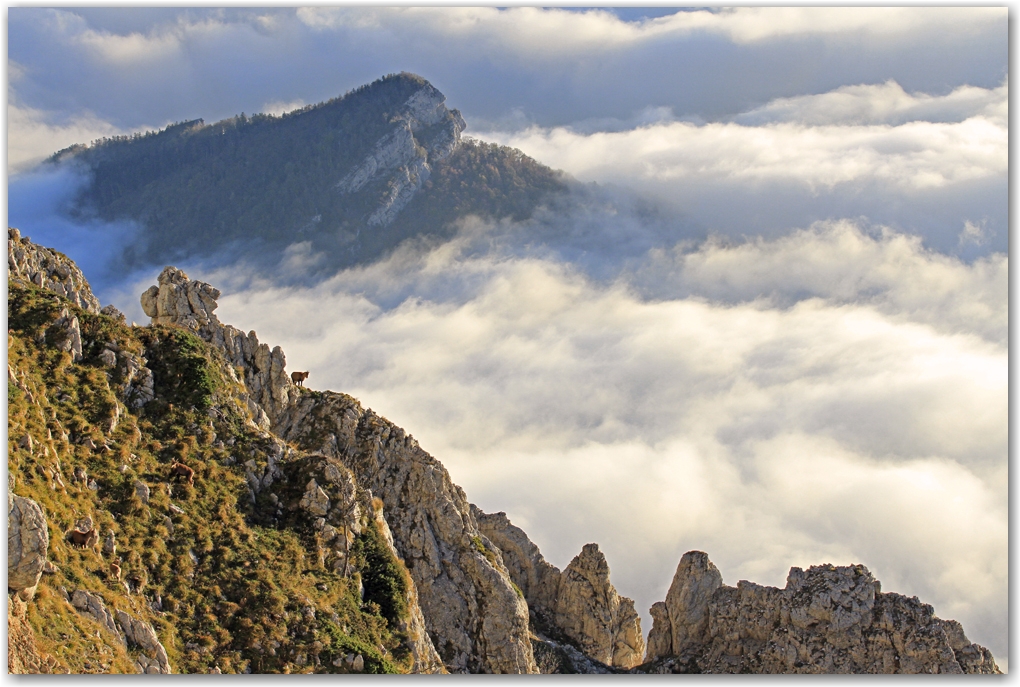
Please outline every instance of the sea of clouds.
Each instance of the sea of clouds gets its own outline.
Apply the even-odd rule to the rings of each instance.
[[[484,511],[505,510],[561,568],[589,541],[598,541],[611,563],[615,584],[645,609],[663,597],[681,553],[692,548],[708,551],[730,584],[742,578],[782,586],[790,565],[866,563],[888,589],[919,596],[1003,655],[1007,582],[1007,259],[999,253],[968,263],[926,249],[917,238],[840,221],[818,224],[781,238],[734,244],[708,242],[690,251],[655,252],[647,269],[670,275],[675,294],[659,279],[649,294],[641,270],[600,281],[561,260],[505,254],[471,255],[480,226],[465,229],[466,236],[424,252],[409,247],[381,263],[344,272],[313,287],[274,288],[228,268],[199,275],[224,289],[219,316],[285,349],[292,369],[308,369],[315,388],[343,389],[413,433]]]
[[[919,596],[1008,664],[1008,101],[1003,8],[878,9],[854,13],[821,8],[702,10],[627,22],[603,10],[578,13],[530,8],[316,8],[304,10],[154,10],[145,21],[105,9],[67,10],[12,9],[9,121],[24,137],[11,136],[11,169],[25,169],[56,147],[177,119],[228,117],[240,110],[285,112],[405,68],[427,76],[465,113],[472,137],[513,146],[573,177],[571,196],[520,224],[465,220],[449,243],[408,242],[385,260],[307,284],[299,276],[316,258],[308,243],[291,245],[274,273],[226,262],[178,265],[222,290],[219,318],[286,350],[290,369],[310,370],[309,387],[345,391],[412,433],[484,511],[505,511],[561,569],[591,540],[605,551],[617,589],[635,599],[647,631],[649,605],[663,598],[681,554],[690,549],[706,550],[730,585],[741,579],[781,586],[791,565],[865,563],[888,590]],[[138,300],[163,265],[132,274],[116,272],[115,252],[95,252],[95,237],[107,230],[130,242],[132,226],[70,225],[61,210],[82,179],[67,170],[12,178],[10,222],[84,263],[102,298],[144,323]],[[48,53],[27,59],[33,40]]]

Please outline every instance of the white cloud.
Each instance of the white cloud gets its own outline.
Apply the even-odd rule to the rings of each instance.
[[[750,7],[713,10],[679,11],[672,15],[635,22],[625,22],[606,10],[595,9],[584,12],[528,7],[495,8],[475,7],[432,8],[426,7],[381,8],[344,8],[313,7],[298,9],[299,20],[316,29],[354,28],[360,30],[416,31],[447,39],[470,39],[528,60],[543,59],[602,50],[632,48],[635,44],[689,37],[693,34],[716,34],[738,43],[753,43],[792,37],[866,35],[882,37],[916,33],[960,32],[969,34],[1006,19],[1006,8],[890,8],[868,7],[842,8],[799,7],[777,8]]]
[[[225,38],[228,33],[254,25],[271,29],[257,17],[248,17],[239,22],[228,21],[215,14],[206,14],[197,19],[182,14],[176,21],[159,23],[145,30],[121,32],[93,28],[86,20],[72,9],[47,9],[45,22],[53,35],[62,41],[80,47],[88,59],[118,67],[167,66],[169,60],[179,59],[188,48]]]
[[[745,7],[710,11],[682,13],[658,20],[665,24],[672,24],[682,30],[702,30],[720,33],[739,43],[754,42],[794,36],[867,34],[879,36],[913,33],[956,31],[965,34],[973,32],[990,23],[1002,21],[1005,15],[1005,8],[980,8],[856,7]]]
[[[582,134],[565,127],[548,129],[535,127],[516,133],[474,133],[476,137],[517,148],[551,166],[565,170],[584,181],[621,182],[626,179],[663,184],[705,183],[706,178],[752,184],[773,182],[790,183],[814,191],[846,184],[877,182],[906,190],[923,190],[1006,175],[1008,168],[1008,129],[1004,122],[975,116],[960,122],[942,123],[914,121],[899,125],[811,126],[786,122],[750,127],[734,123],[693,124],[686,122],[655,124],[626,131]]]
[[[961,247],[970,244],[978,246],[982,245],[987,242],[989,235],[988,230],[984,227],[984,223],[975,223],[968,220],[964,222],[964,227],[959,236],[959,243]]]
[[[781,306],[810,297],[824,298],[828,303],[867,303],[889,317],[925,324],[947,334],[970,332],[997,343],[1005,343],[1008,335],[1008,260],[1002,252],[966,264],[923,247],[920,237],[900,234],[881,227],[871,236],[849,221],[824,222],[773,240],[756,239],[738,243],[714,238],[692,253],[680,247],[669,250],[657,249],[632,278],[646,293],[660,297],[676,294],[696,294],[730,303],[763,299]],[[960,237],[974,242],[983,236],[981,227],[968,221]]]
[[[966,84],[988,86],[1001,83],[1006,72],[1007,14],[1004,8],[748,8],[684,11],[655,19],[627,22],[600,8],[583,12],[551,8],[434,7],[186,8],[21,8],[10,12],[10,57],[31,70],[29,78],[16,86],[28,105],[43,109],[88,109],[108,120],[123,120],[124,125],[205,117],[211,121],[274,102],[320,102],[393,71],[410,70],[431,79],[472,122],[497,122],[516,108],[543,126],[599,119],[625,119],[644,109],[668,108],[683,118],[724,119],[777,98],[824,92],[848,83],[880,83],[893,78],[912,89],[941,90]],[[804,60],[815,60],[813,70],[803,70]]]
[[[415,434],[484,509],[508,511],[561,567],[589,540],[602,543],[621,591],[636,597],[640,611],[663,596],[680,554],[693,547],[708,551],[727,577],[781,585],[789,565],[866,562],[890,590],[916,594],[964,624],[970,636],[1006,657],[1007,262],[1005,249],[1008,169],[1007,8],[744,8],[690,11],[629,23],[606,12],[530,8],[370,8],[125,10],[20,8],[9,11],[9,169],[19,169],[69,144],[135,130],[142,123],[229,116],[243,110],[281,112],[340,94],[389,72],[409,69],[433,81],[485,139],[512,145],[583,180],[632,185],[673,205],[664,228],[688,222],[697,229],[670,237],[730,236],[664,249],[645,215],[609,208],[529,227],[553,230],[550,253],[478,254],[468,244],[500,230],[467,221],[462,238],[422,254],[407,247],[383,263],[348,271],[315,287],[281,289],[235,269],[203,275],[223,290],[220,317],[286,349],[293,369],[311,369],[310,386],[348,391]],[[75,179],[26,179],[11,189],[12,208],[42,228],[36,237],[76,238],[73,250],[96,261],[94,229],[79,231],[52,213],[33,217],[34,199],[72,190]],[[285,254],[282,270],[305,268],[319,259],[305,243]],[[617,259],[595,282],[584,270],[622,246]],[[970,263],[929,250],[940,235],[944,251],[970,255]],[[516,133],[487,133],[476,124],[484,118]],[[123,309],[141,322],[135,287]],[[121,282],[104,291],[117,299],[132,289]]]
[[[868,236],[846,223],[832,223],[776,240],[727,245],[713,241],[672,260],[677,295],[642,299],[627,280],[598,286],[567,265],[534,258],[467,257],[459,240],[423,254],[405,249],[386,262],[349,271],[310,289],[259,287],[231,292],[251,277],[224,271],[203,276],[224,290],[219,317],[284,348],[294,369],[311,369],[310,386],[344,390],[404,427],[447,466],[472,499],[486,510],[506,510],[561,567],[588,541],[598,541],[607,553],[616,585],[643,609],[663,596],[680,554],[693,547],[708,551],[731,584],[741,577],[780,586],[790,565],[863,562],[893,591],[919,595],[944,616],[962,621],[970,637],[1005,655],[1008,358],[1005,339],[1005,257],[968,264],[924,250],[916,240],[889,232]]]
[[[22,106],[12,99],[8,103],[7,119],[8,133],[8,175],[26,170],[59,150],[75,144],[88,143],[96,139],[132,133],[103,120],[89,112],[80,113],[61,121],[54,121],[56,114]]]
[[[733,121],[700,123],[673,119],[669,110],[649,110],[627,129],[621,120],[595,120],[568,127],[530,127],[514,130],[472,131],[476,138],[517,148],[552,167],[564,170],[581,181],[626,186],[655,199],[697,233],[777,236],[790,228],[836,217],[859,217],[924,237],[928,246],[947,252],[977,255],[1006,248],[1008,156],[1008,88],[961,88],[939,97],[904,92],[894,81],[882,85],[846,87],[816,96],[774,101]],[[978,216],[984,224],[984,241],[960,240],[960,224]]]
[[[979,116],[994,122],[998,126],[1006,128],[1008,115],[1008,88],[1006,84],[994,89],[962,86],[943,96],[934,96],[923,93],[908,93],[895,81],[890,80],[882,84],[862,84],[842,87],[827,93],[776,99],[768,104],[737,116],[734,121],[741,124],[754,125],[782,122],[812,126],[829,125],[871,125],[880,124],[899,125],[910,121],[949,122],[961,122],[971,117]]]

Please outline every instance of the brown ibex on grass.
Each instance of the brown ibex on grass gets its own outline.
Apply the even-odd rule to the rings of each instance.
[[[189,485],[193,486],[195,471],[191,468],[179,462],[174,462],[170,467],[170,478],[176,477],[186,479]]]

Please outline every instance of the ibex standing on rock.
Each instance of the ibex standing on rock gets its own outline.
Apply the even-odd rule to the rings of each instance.
[[[309,371],[299,372],[301,371],[292,372],[291,377],[293,383],[300,387],[303,387],[303,383],[305,379],[307,379],[309,375]]]

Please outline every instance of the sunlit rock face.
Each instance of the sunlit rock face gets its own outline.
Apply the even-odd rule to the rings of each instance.
[[[289,459],[283,439],[303,450],[314,451],[350,470],[359,485],[381,500],[386,509],[385,521],[394,549],[403,560],[412,578],[411,623],[421,642],[415,645],[416,672],[434,672],[441,661],[450,672],[538,673],[530,641],[527,602],[517,594],[497,549],[483,539],[462,489],[453,483],[446,469],[405,432],[346,395],[333,392],[306,393],[297,388],[285,371],[286,359],[282,350],[260,343],[254,331],[247,334],[220,322],[214,313],[221,292],[210,285],[190,278],[181,270],[168,266],[141,298],[142,307],[154,323],[185,327],[224,352],[247,391],[247,400],[257,427],[274,432],[279,459],[247,477],[253,494],[284,475],[278,464]],[[317,482],[306,481],[302,507],[315,517],[329,510],[330,499]]]
[[[609,565],[597,544],[587,544],[562,572],[545,560],[538,548],[521,529],[513,525],[504,513],[486,514],[476,507],[472,507],[482,532],[498,547],[512,579],[525,596],[538,628],[575,644],[588,657],[606,666],[630,668],[641,662],[645,648],[639,618],[632,600],[619,594],[610,581]]]
[[[8,522],[8,589],[15,591],[25,600],[32,598],[45,566],[49,540],[46,518],[39,504],[32,500],[15,495],[9,491],[8,498],[9,517]]]
[[[938,619],[930,605],[895,593],[882,593],[880,584],[863,565],[847,566],[818,565],[806,570],[792,567],[784,590],[741,581],[734,588],[723,584],[719,571],[702,551],[684,553],[666,598],[652,607],[653,625],[648,641],[647,672],[723,673],[999,673],[990,651],[968,641],[959,623]]]
[[[26,237],[22,237],[18,229],[9,227],[8,250],[8,266],[10,276],[22,279],[63,296],[78,306],[92,313],[99,313],[100,305],[84,276],[75,263],[66,256],[52,249],[33,243]]]

